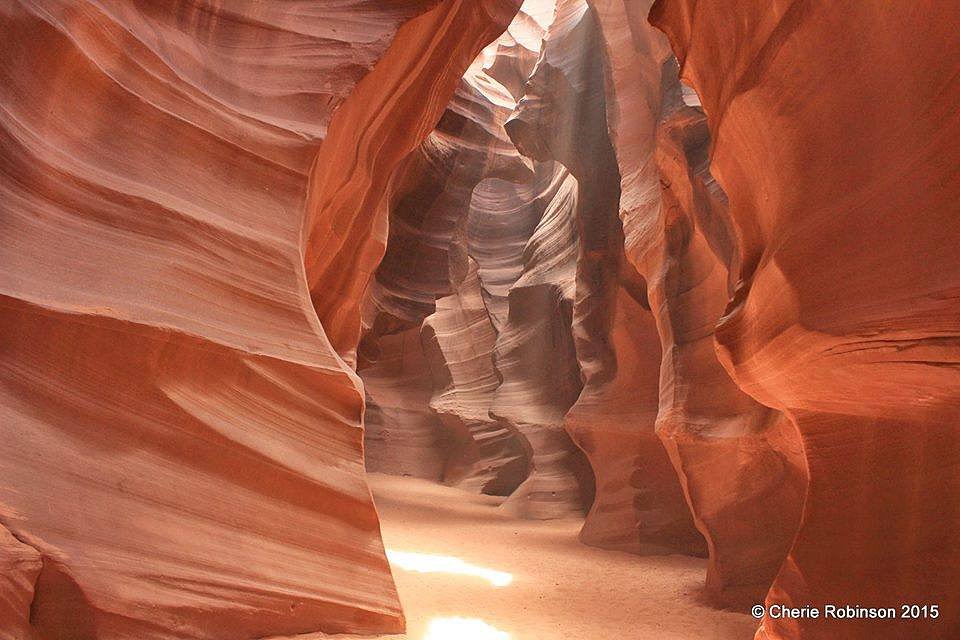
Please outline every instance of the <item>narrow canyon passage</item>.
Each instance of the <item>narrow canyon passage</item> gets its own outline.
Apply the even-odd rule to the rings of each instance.
[[[0,404],[0,640],[311,640],[960,640],[960,9],[957,1],[698,0],[0,0]]]
[[[586,547],[576,539],[584,519],[570,518],[545,521],[516,518],[498,508],[504,499],[470,493],[420,480],[372,474],[370,481],[382,523],[384,541],[407,618],[407,634],[380,637],[384,640],[539,640],[577,638],[656,638],[666,640],[715,640],[750,637],[757,623],[748,614],[718,610],[704,601],[702,584],[705,560],[681,556],[641,556]]]
[[[727,238],[721,230],[728,201],[706,168],[709,131],[696,92],[680,83],[679,67],[662,34],[643,24],[629,62],[647,73],[641,95],[624,95],[632,120],[615,130],[607,119],[615,110],[604,67],[612,62],[605,38],[626,36],[630,16],[612,4],[604,11],[581,0],[525,2],[507,30],[470,64],[436,128],[396,170],[387,201],[389,228],[385,251],[364,298],[357,367],[366,392],[365,453],[367,471],[427,481],[433,485],[379,484],[386,494],[375,497],[411,638],[458,638],[470,632],[455,625],[476,623],[478,636],[548,638],[583,637],[700,637],[715,625],[715,637],[748,637],[756,623],[747,610],[762,601],[797,529],[806,479],[798,433],[784,416],[741,393],[721,365],[712,347],[712,326],[721,315],[728,295]],[[429,563],[436,552],[483,565],[524,567],[525,580],[507,590],[513,600],[493,600],[457,585],[455,574],[428,578],[407,576],[417,561]],[[421,515],[397,494],[405,487],[454,487],[436,495],[435,511]],[[615,595],[631,568],[652,581],[633,578],[630,605]],[[616,144],[626,144],[644,160],[636,167],[617,155]],[[526,564],[495,549],[513,528],[508,551],[527,559]],[[524,623],[519,602],[542,602]],[[394,535],[415,550],[390,549]],[[705,572],[706,585],[689,583],[689,575]],[[471,528],[456,524],[473,507]],[[622,169],[641,172],[625,182]],[[547,567],[566,566],[559,576]]]

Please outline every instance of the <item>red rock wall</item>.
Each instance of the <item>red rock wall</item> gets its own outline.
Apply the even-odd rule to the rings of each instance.
[[[669,35],[687,80],[700,93],[713,135],[711,170],[729,197],[729,213],[738,259],[732,273],[737,288],[715,333],[722,362],[739,387],[764,404],[785,412],[799,432],[810,479],[799,532],[767,598],[768,603],[882,606],[938,603],[941,617],[932,621],[764,620],[758,639],[956,638],[960,632],[958,519],[952,506],[960,492],[957,423],[960,413],[958,309],[960,219],[957,215],[960,122],[957,118],[960,8],[954,3],[731,2],[660,0],[650,18]]]
[[[678,473],[695,523],[706,540],[710,557],[706,583],[709,596],[719,604],[738,607],[760,600],[773,580],[796,530],[805,481],[798,444],[784,418],[741,392],[720,365],[713,347],[713,328],[722,315],[729,296],[728,263],[735,258],[726,217],[726,196],[713,182],[707,167],[708,130],[701,110],[685,105],[665,38],[644,21],[649,3],[626,3],[621,0],[592,1],[602,31],[606,84],[606,115],[621,177],[620,209],[627,257],[643,277],[662,348],[656,429]]]
[[[360,301],[384,252],[389,208],[384,197],[391,177],[402,162],[436,126],[465,71],[482,49],[506,28],[518,9],[519,0],[450,0],[404,26],[387,56],[358,86],[330,123],[327,141],[316,158],[311,171],[303,228],[306,243],[305,262],[314,307],[334,347],[349,361],[354,361],[354,352],[361,333]]]
[[[505,26],[516,6],[508,2],[349,2],[330,6],[313,2],[145,3],[43,1],[0,5],[0,46],[8,62],[0,73],[0,203],[7,241],[0,250],[0,441],[0,524],[21,542],[4,541],[0,561],[11,569],[0,586],[5,624],[22,637],[25,610],[38,637],[248,638],[313,631],[385,632],[402,630],[403,619],[380,541],[378,522],[362,473],[362,384],[337,351],[350,358],[357,340],[359,285],[378,257],[376,203],[397,161],[432,129],[469,61]],[[387,123],[401,138],[381,135]]]
[[[0,637],[16,640],[27,640],[31,638],[30,619],[30,608],[34,598],[34,587],[42,566],[41,557],[38,551],[32,547],[19,541],[5,528],[0,528]]]

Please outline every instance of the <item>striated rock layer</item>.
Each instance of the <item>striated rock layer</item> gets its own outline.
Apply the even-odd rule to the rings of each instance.
[[[366,406],[364,420],[365,466],[367,470],[396,475],[419,477],[438,481],[443,478],[447,459],[448,437],[440,420],[430,406],[433,388],[430,368],[421,345],[419,326],[378,337],[376,361],[362,363],[359,372],[362,377],[366,394]]]
[[[17,540],[7,529],[0,527],[0,637],[11,640],[31,640],[32,636],[30,625],[30,608],[33,601],[35,584],[42,568],[40,553],[32,547]]]
[[[618,211],[621,179],[607,127],[600,25],[594,11],[582,0],[561,1],[536,70],[526,85],[526,94],[506,127],[522,152],[541,160],[553,158],[564,164],[578,180],[577,199],[571,218],[572,249],[568,282],[571,310],[566,322],[582,387],[576,393],[575,402],[560,422],[590,459],[597,484],[597,493],[580,538],[598,546],[642,552],[701,551],[702,539],[694,528],[681,489],[668,458],[655,433],[660,352],[655,326],[647,308],[644,284],[624,258],[624,242]]]
[[[331,121],[328,138],[313,163],[306,203],[307,214],[303,226],[306,241],[305,262],[313,304],[334,347],[350,362],[361,333],[360,301],[384,252],[388,218],[387,185],[401,163],[436,126],[465,71],[482,49],[505,29],[517,11],[519,0],[449,0],[416,20],[408,22],[397,36],[403,46],[396,46],[361,83]]]
[[[419,333],[425,318],[436,310],[436,299],[455,293],[467,267],[466,228],[474,187],[488,175],[519,183],[530,178],[531,172],[501,129],[515,102],[506,89],[474,64],[460,83],[437,128],[403,164],[393,180],[389,211],[390,225],[386,252],[366,293],[364,314],[367,327],[362,341],[358,371],[367,385],[370,404],[367,423],[368,470],[411,475],[437,480],[445,479],[447,431],[430,405],[432,393],[431,374],[426,361],[422,363],[423,392],[383,394],[374,390],[387,386],[410,389],[409,368],[384,368],[381,363],[399,355],[389,353],[399,331],[412,337],[404,346],[406,353],[420,352]],[[433,370],[442,363],[435,359],[430,363]],[[403,450],[411,455],[396,455]]]
[[[602,32],[606,83],[606,116],[621,178],[620,216],[622,220],[626,256],[643,277],[649,308],[653,311],[662,348],[656,429],[680,478],[693,519],[706,540],[710,559],[706,583],[709,595],[718,603],[736,607],[761,600],[779,568],[797,528],[805,480],[797,444],[785,419],[740,391],[722,368],[713,349],[713,327],[720,318],[729,295],[727,266],[733,258],[724,193],[713,183],[705,160],[710,138],[700,109],[683,103],[675,63],[670,57],[665,38],[645,22],[650,3],[631,3],[620,0],[591,0]]]
[[[671,105],[667,104],[662,115],[656,152],[662,188],[661,199],[665,265],[654,262],[661,278],[651,278],[651,304],[659,313],[675,346],[661,379],[661,392],[665,397],[658,420],[661,436],[684,482],[692,512],[711,545],[706,585],[711,596],[720,604],[742,608],[760,601],[784,559],[798,525],[807,478],[795,429],[782,414],[758,403],[737,389],[718,361],[713,345],[713,328],[726,305],[728,272],[719,257],[729,255],[721,221],[726,212],[723,194],[717,192],[708,173],[705,153],[708,143],[706,123],[701,109],[680,106],[678,90]],[[712,241],[718,249],[715,254],[708,246]]]
[[[386,253],[367,292],[359,371],[367,383],[371,402],[367,428],[368,469],[438,479],[490,493],[510,494],[528,474],[532,450],[514,424],[493,410],[502,375],[493,367],[498,335],[507,322],[509,290],[523,272],[523,251],[560,183],[552,163],[533,163],[521,157],[502,127],[515,106],[517,89],[532,70],[544,30],[539,21],[521,10],[502,37],[484,51],[467,71],[437,128],[403,164],[393,179],[389,204],[390,228]],[[395,333],[413,334],[422,326],[422,346],[432,375],[433,393],[374,394],[384,384],[398,389],[407,385],[408,371],[394,368],[392,381],[384,378],[382,366]],[[409,352],[418,347],[409,341],[404,349]],[[441,469],[429,461],[442,460]]]
[[[0,441],[0,525],[20,542],[1,539],[3,623],[22,636],[26,611],[38,637],[115,638],[249,638],[314,631],[388,632],[402,630],[403,619],[380,540],[377,518],[362,474],[362,383],[347,364],[357,340],[359,289],[381,247],[378,201],[397,161],[433,128],[468,63],[507,23],[517,6],[510,2],[254,2],[161,4],[41,1],[4,3],[0,10],[0,47],[9,61],[0,72],[0,198],[6,241],[0,251]]]
[[[491,412],[519,434],[530,459],[529,475],[511,496],[505,505],[521,517],[544,519],[580,514],[591,497],[589,470],[563,428],[563,417],[576,400],[582,386],[571,330],[575,284],[577,241],[575,229],[575,216],[578,186],[576,180],[564,170],[558,169],[552,188],[554,193],[520,255],[521,272],[507,293],[507,313],[495,346],[495,364],[501,383],[496,391]],[[502,217],[501,208],[488,208],[485,213],[491,217]]]
[[[780,3],[659,0],[650,18],[668,34],[686,78],[700,94],[714,138],[711,170],[728,195],[732,237],[738,257],[731,275],[737,289],[715,333],[721,359],[738,386],[762,403],[786,413],[799,432],[810,479],[799,531],[766,601],[819,607],[826,603],[900,607],[902,603],[939,604],[937,620],[764,620],[758,639],[955,638],[960,631],[960,594],[955,590],[960,569],[960,518],[951,506],[960,492],[960,450],[956,426],[960,417],[960,268],[956,253],[960,232],[957,204],[960,194],[960,120],[957,116],[960,6],[930,1],[878,7],[870,3],[789,2]]]
[[[520,440],[509,428],[490,416],[494,393],[500,382],[494,371],[492,355],[496,340],[496,333],[483,301],[476,263],[470,258],[468,269],[456,293],[437,300],[435,312],[425,319],[422,330],[423,349],[432,373],[434,392],[429,404],[443,423],[448,442],[444,480],[467,489],[493,495],[510,495],[528,474],[529,461]]]

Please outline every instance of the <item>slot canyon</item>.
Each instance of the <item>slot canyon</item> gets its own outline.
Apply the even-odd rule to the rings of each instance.
[[[960,640],[960,2],[938,0],[0,0],[0,501],[0,640]]]

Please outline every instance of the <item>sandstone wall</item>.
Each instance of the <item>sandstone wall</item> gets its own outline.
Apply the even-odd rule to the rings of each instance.
[[[252,638],[281,633],[402,630],[403,619],[381,543],[377,518],[362,474],[362,384],[346,361],[356,345],[360,282],[377,257],[377,201],[395,162],[432,130],[465,67],[507,24],[517,6],[507,2],[314,2],[146,3],[43,0],[0,5],[0,46],[8,63],[0,73],[0,200],[6,241],[0,249],[0,441],[0,521],[7,536],[0,559],[11,571],[0,587],[11,637],[26,637],[26,616],[39,637],[118,638]],[[403,120],[398,141],[380,135],[385,124]]]
[[[701,96],[713,139],[711,171],[728,196],[731,239],[738,257],[730,274],[735,289],[715,333],[723,366],[740,388],[765,405],[783,412],[798,430],[809,477],[799,532],[768,596],[769,603],[895,606],[901,603],[939,603],[939,620],[884,622],[764,619],[758,638],[953,638],[960,632],[956,585],[960,562],[955,501],[960,484],[956,427],[960,411],[957,241],[960,237],[957,120],[960,7],[952,3],[729,2],[660,0],[650,19],[667,33],[681,63],[683,76]]]

